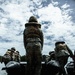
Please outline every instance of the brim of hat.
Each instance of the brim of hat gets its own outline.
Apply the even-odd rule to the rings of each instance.
[[[36,22],[28,22],[30,23],[26,23],[25,26],[26,27],[29,25],[37,25],[41,26],[41,24]]]

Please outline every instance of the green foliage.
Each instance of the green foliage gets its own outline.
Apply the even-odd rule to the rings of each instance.
[[[21,57],[21,61],[26,61],[26,56],[24,55],[22,56]]]

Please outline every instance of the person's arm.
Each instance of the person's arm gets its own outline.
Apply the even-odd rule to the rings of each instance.
[[[23,36],[24,47],[26,47],[26,40],[25,31],[24,29]]]
[[[73,53],[70,48],[66,45],[67,49],[70,54],[70,57],[73,59],[74,56]]]
[[[42,47],[43,47],[44,39],[43,32],[41,36],[42,43]]]

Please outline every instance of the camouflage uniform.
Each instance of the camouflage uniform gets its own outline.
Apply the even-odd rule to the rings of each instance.
[[[19,55],[19,51],[16,51],[15,54],[15,61],[20,62],[21,58],[20,53]]]
[[[57,54],[60,50],[64,50],[70,54],[70,57],[73,57],[73,54],[69,47],[66,45],[64,41],[59,41],[55,43],[55,51]]]
[[[11,50],[9,48],[4,55],[3,57],[2,55],[2,63],[3,61],[5,65],[11,60],[10,53],[11,55]]]
[[[9,57],[11,55],[11,51],[12,50],[8,49],[5,54],[7,54]]]
[[[29,21],[30,22],[25,24],[26,29],[24,31],[24,35],[23,33],[24,37],[23,35],[24,41],[24,46],[26,50],[27,62],[27,69],[26,74],[29,75],[33,75],[31,74],[36,75],[40,75],[41,71],[41,64],[42,56],[41,52],[43,47],[43,34],[41,30],[41,26],[38,22],[36,18],[33,16],[31,16],[29,20]]]
[[[68,58],[68,56],[73,57],[73,53],[72,52],[69,48],[65,43],[64,41],[58,41],[60,42],[56,42],[55,45],[55,55],[56,59],[59,63],[61,67],[62,71],[64,75],[66,74],[64,67],[66,65]]]
[[[55,60],[55,52],[54,51],[50,51],[49,54],[50,55],[48,61],[53,60]]]
[[[16,49],[13,47],[11,49],[11,56],[10,54],[11,58],[11,61],[15,61],[15,53]]]

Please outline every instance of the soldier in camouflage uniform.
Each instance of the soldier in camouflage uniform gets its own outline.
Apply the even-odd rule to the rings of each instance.
[[[11,52],[11,51],[12,50],[8,49],[5,54],[8,54],[10,57]]]
[[[11,61],[15,61],[15,51],[16,51],[15,47],[12,47],[11,50],[11,56],[10,54],[11,58]]]
[[[70,57],[73,58],[73,54],[69,47],[66,45],[64,41],[59,41],[55,43],[55,52],[58,53],[59,51],[64,50],[69,53]]]
[[[16,62],[20,62],[21,61],[21,57],[19,51],[16,51],[15,54],[15,60]]]
[[[49,54],[50,55],[48,61],[53,60],[55,60],[55,52],[54,51],[50,51]]]
[[[64,67],[66,64],[68,59],[68,55],[69,56],[73,58],[73,54],[71,50],[69,48],[65,43],[64,41],[59,41],[55,43],[55,57],[56,59],[59,63],[61,67],[63,75],[67,74],[66,73]]]
[[[5,65],[11,60],[10,53],[11,55],[11,50],[9,48],[4,55],[2,57],[1,64],[3,61]]]
[[[27,69],[26,74],[29,75],[40,75],[41,71],[41,64],[42,56],[41,52],[43,47],[43,34],[41,30],[41,26],[38,22],[36,18],[33,16],[31,16],[28,23],[25,24],[25,28],[23,36],[24,42],[24,46],[26,50],[27,64]]]

